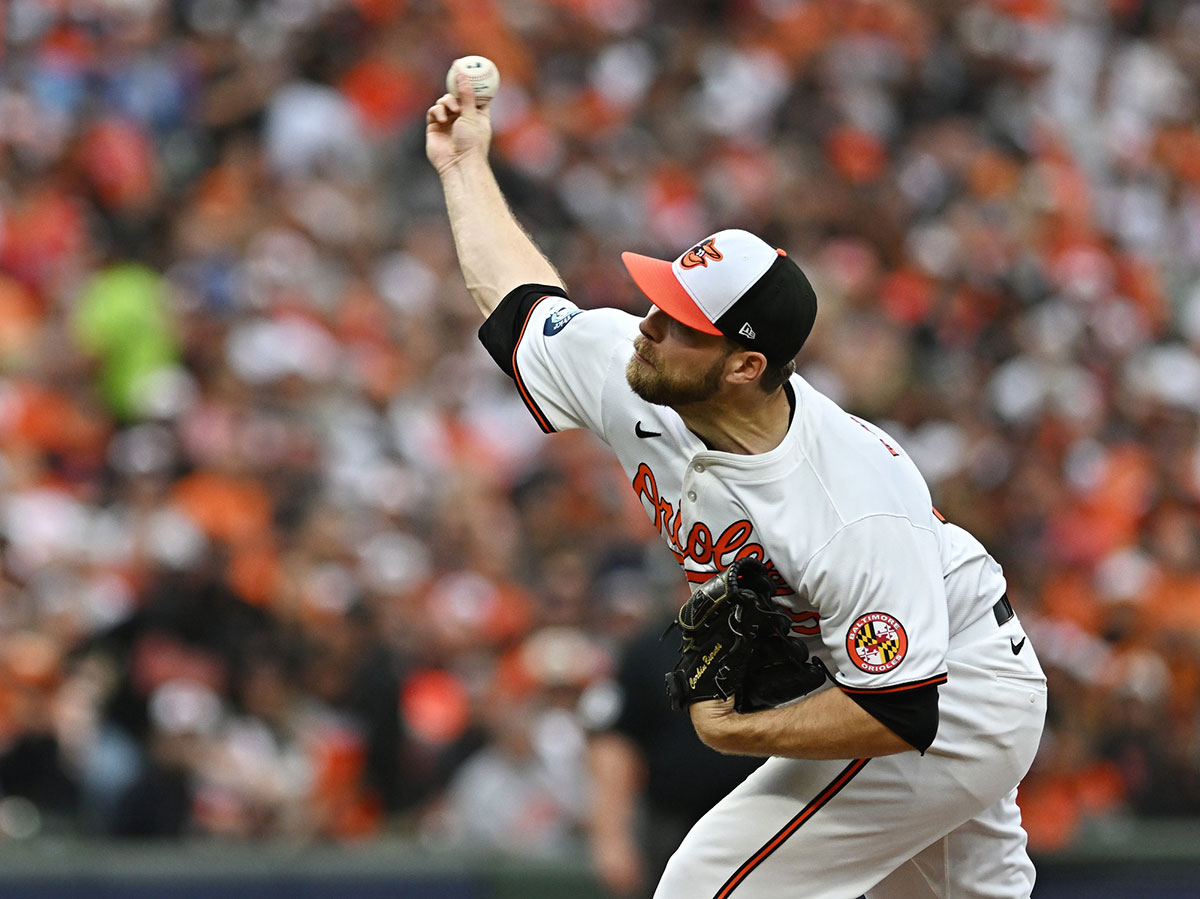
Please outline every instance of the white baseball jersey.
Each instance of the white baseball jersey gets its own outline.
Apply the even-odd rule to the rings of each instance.
[[[776,602],[791,613],[794,635],[826,662],[839,688],[864,701],[866,696],[886,698],[945,684],[955,665],[952,648],[1005,632],[994,609],[1006,586],[1000,568],[973,536],[937,515],[924,479],[900,446],[879,428],[847,413],[795,374],[790,378],[796,409],[781,444],[763,455],[741,455],[709,450],[671,409],[647,403],[632,392],[624,375],[640,319],[612,308],[582,311],[557,291],[528,287],[512,292],[481,330],[481,339],[515,382],[528,408],[545,432],[588,427],[613,449],[643,507],[692,584],[700,584],[741,556],[761,558],[776,581]],[[1012,884],[1033,881],[1018,820],[992,805],[1007,802],[1024,770],[999,778],[981,773],[989,785],[953,809],[930,807],[928,831],[915,826],[917,811],[910,795],[886,812],[877,779],[912,778],[897,770],[929,756],[907,753],[880,759],[854,761],[851,766],[773,759],[699,824],[673,861],[657,896],[683,896],[821,896],[844,899],[869,889],[959,824],[985,812],[1009,819],[1010,845],[1018,842],[1004,896],[1027,895]],[[783,823],[770,850],[730,843],[727,827],[712,824],[736,806],[736,819],[751,819],[762,798],[752,785],[769,783],[775,765],[808,767],[788,801],[821,808],[824,817],[807,816],[803,841]],[[815,846],[845,825],[831,806],[853,809],[857,825],[864,801],[872,806],[872,829],[894,817],[903,837],[885,852],[867,853],[854,876],[829,869]],[[1028,684],[1022,682],[1019,707],[1025,722],[1015,768],[1031,762],[1044,709],[1044,679],[1028,701]],[[945,687],[939,704],[942,722],[931,756],[953,732],[964,739],[975,722],[970,695],[948,701]],[[1042,678],[1031,649],[1020,655],[1014,644],[999,644],[1024,678]],[[802,873],[808,888],[795,893],[786,886]],[[874,801],[858,794],[870,780]],[[1007,632],[1025,639],[1014,619]],[[850,861],[840,843],[833,855]],[[955,896],[993,895],[963,890]],[[949,755],[970,754],[956,746]]]
[[[791,379],[797,407],[784,440],[770,452],[752,456],[710,451],[673,410],[645,402],[633,393],[624,377],[639,319],[616,309],[581,311],[566,299],[551,295],[531,310],[513,361],[515,380],[526,404],[545,431],[588,427],[614,450],[634,491],[691,583],[700,584],[742,556],[764,560],[777,583],[776,601],[791,611],[796,635],[807,638],[810,650],[825,660],[841,685],[854,689],[886,689],[944,679],[948,634],[988,614],[1006,587],[999,567],[967,531],[938,519],[923,477],[895,441],[871,424],[846,413],[795,374]]]

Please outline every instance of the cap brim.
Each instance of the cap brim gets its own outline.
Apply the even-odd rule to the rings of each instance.
[[[655,306],[672,318],[695,330],[714,335],[722,333],[703,313],[675,276],[671,262],[624,251],[621,256],[623,262],[637,286]]]

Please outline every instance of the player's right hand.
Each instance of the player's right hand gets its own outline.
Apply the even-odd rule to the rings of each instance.
[[[426,151],[428,159],[441,175],[464,158],[477,154],[486,158],[491,138],[490,104],[477,109],[473,89],[468,78],[460,72],[456,74],[457,97],[450,93],[445,94],[426,112]]]

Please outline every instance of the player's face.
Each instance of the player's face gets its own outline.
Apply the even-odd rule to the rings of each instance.
[[[655,307],[640,324],[641,335],[634,340],[634,352],[626,366],[626,378],[632,390],[642,399],[653,404],[673,407],[706,401],[717,393],[721,386],[726,362],[733,349],[724,337],[701,333],[669,317]]]

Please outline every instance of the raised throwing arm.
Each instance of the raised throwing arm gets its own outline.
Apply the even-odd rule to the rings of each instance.
[[[492,132],[489,106],[477,108],[470,81],[460,73],[456,80],[458,96],[447,92],[427,111],[426,155],[440,176],[460,265],[467,287],[485,317],[489,315],[508,292],[520,285],[530,283],[564,287],[558,274],[517,221],[502,194],[487,159]]]

